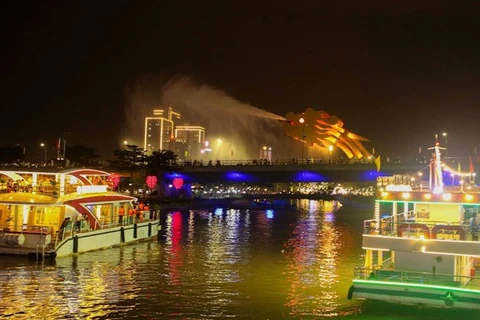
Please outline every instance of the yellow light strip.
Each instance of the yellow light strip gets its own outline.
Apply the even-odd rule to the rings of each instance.
[[[367,247],[363,247],[361,248],[365,250],[369,250],[384,251],[390,251],[390,249],[382,248],[375,248]]]

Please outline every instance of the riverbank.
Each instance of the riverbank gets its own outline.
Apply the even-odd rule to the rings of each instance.
[[[159,199],[152,198],[147,200],[151,208],[156,209],[169,210],[173,209],[184,210],[213,207],[229,207],[239,209],[249,207],[266,208],[278,208],[290,206],[290,202],[278,201],[281,200],[295,200],[304,199],[330,201],[339,201],[343,206],[356,207],[361,207],[363,208],[373,206],[374,200],[374,196],[348,195],[339,195],[317,194],[313,195],[291,194],[273,194],[269,195],[250,195],[242,197],[230,198],[196,198],[174,199]]]

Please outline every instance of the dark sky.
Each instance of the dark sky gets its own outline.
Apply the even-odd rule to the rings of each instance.
[[[480,155],[480,4],[476,1],[330,1],[246,1],[160,1],[118,0],[106,1],[5,1],[0,4],[3,25],[1,54],[2,84],[2,104],[0,132],[0,145],[23,143],[33,154],[41,141],[50,141],[69,131],[69,143],[96,147],[104,155],[110,155],[125,135],[125,110],[129,102],[126,94],[140,78],[151,77],[161,79],[183,75],[222,90],[238,100],[283,116],[290,111],[298,113],[309,107],[323,110],[342,119],[346,129],[370,139],[378,154],[414,154],[420,146],[431,146],[435,133],[448,132],[449,155],[467,156],[477,146]]]

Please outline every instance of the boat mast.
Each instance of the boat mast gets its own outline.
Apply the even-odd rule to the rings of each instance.
[[[431,190],[433,190],[433,193],[442,193],[443,191],[443,179],[441,163],[441,156],[440,149],[444,150],[445,148],[440,147],[438,140],[438,134],[436,134],[435,137],[435,146],[428,149],[430,150],[434,149],[433,160],[431,164],[432,168],[431,169],[431,177],[433,174],[433,188],[431,185]]]

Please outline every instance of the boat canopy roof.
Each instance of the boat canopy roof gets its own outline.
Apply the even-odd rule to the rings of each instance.
[[[480,205],[480,194],[477,190],[472,190],[468,192],[449,192],[446,190],[441,193],[435,193],[428,191],[402,191],[382,191],[377,199],[378,202],[421,202],[426,203],[449,204]]]
[[[9,204],[54,205],[61,205],[67,202],[75,200],[84,200],[88,201],[89,198],[95,198],[95,202],[102,198],[114,199],[122,201],[136,201],[137,198],[126,195],[120,193],[107,191],[108,192],[96,193],[85,193],[81,194],[73,193],[58,197],[29,193],[22,192],[16,193],[0,193],[0,203]]]
[[[22,193],[0,193],[0,203],[13,204],[24,204],[28,203],[35,204],[42,204],[49,205],[54,204],[58,200],[52,196],[29,193],[20,192]]]
[[[39,170],[33,170],[29,171],[23,170],[0,170],[0,174],[7,176],[13,180],[23,180],[22,174],[32,174],[49,175],[62,174],[76,176],[75,177],[88,175],[89,176],[108,176],[111,174],[102,170],[82,168],[80,169],[71,169],[59,171]]]
[[[75,200],[84,200],[88,201],[89,198],[95,198],[95,201],[99,201],[99,199],[115,199],[121,201],[136,201],[137,198],[127,195],[110,191],[105,192],[87,193],[77,194],[79,193],[73,193],[62,196],[57,199],[57,203],[62,203],[69,202]]]

